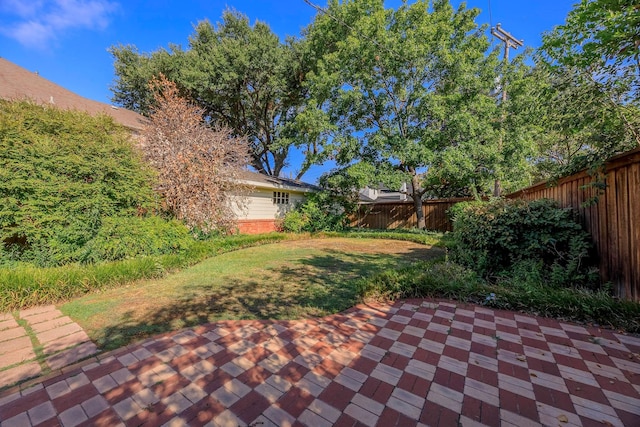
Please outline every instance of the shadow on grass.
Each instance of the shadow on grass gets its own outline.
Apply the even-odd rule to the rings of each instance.
[[[169,304],[139,314],[133,309],[126,312],[119,321],[102,329],[94,339],[102,350],[111,350],[152,335],[220,320],[237,319],[294,319],[325,316],[345,310],[357,303],[359,298],[355,284],[358,279],[388,269],[393,269],[442,256],[444,252],[440,249],[414,248],[405,253],[382,256],[377,254],[345,252],[337,250],[330,250],[321,255],[312,255],[285,266],[260,271],[260,277],[241,278],[229,276],[221,283],[207,283],[185,286],[183,295]]]

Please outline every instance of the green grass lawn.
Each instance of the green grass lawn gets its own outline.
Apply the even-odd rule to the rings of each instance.
[[[381,239],[325,238],[284,242],[244,249],[210,258],[192,267],[160,279],[138,281],[125,286],[86,295],[62,305],[61,310],[79,323],[102,350],[113,349],[154,334],[223,319],[293,319],[332,314],[350,307],[359,301],[355,284],[357,280],[387,269],[400,267],[441,256],[444,251],[417,243]]]

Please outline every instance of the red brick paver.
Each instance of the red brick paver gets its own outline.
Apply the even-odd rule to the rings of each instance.
[[[166,334],[100,357],[36,384],[0,394],[1,427],[16,425],[109,425],[308,426],[354,425],[375,426],[540,426],[640,426],[640,338],[611,331],[470,305],[428,301],[401,301],[391,305],[362,305],[341,314],[321,319],[294,321],[228,321]]]

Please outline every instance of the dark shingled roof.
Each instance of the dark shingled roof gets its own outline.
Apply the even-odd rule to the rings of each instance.
[[[147,122],[146,118],[135,112],[88,99],[74,93],[54,83],[3,58],[0,58],[0,98],[10,100],[20,100],[27,99],[42,105],[54,105],[62,109],[76,110],[95,115],[102,113],[113,117],[114,121],[136,132],[142,131]]]

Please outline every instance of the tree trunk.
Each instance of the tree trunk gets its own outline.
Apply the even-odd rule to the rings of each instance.
[[[423,205],[421,196],[416,196],[418,197],[413,197],[414,207],[416,212],[417,220],[417,228],[421,229],[425,229],[426,227],[426,223],[423,210]]]
[[[501,183],[502,182],[498,179],[495,179],[494,184],[494,189],[493,193],[495,197],[500,197],[502,192]]]
[[[412,191],[411,196],[413,200],[416,213],[417,221],[417,228],[422,229],[426,229],[426,223],[423,210],[422,195],[419,189],[419,181],[417,175],[412,176]]]

